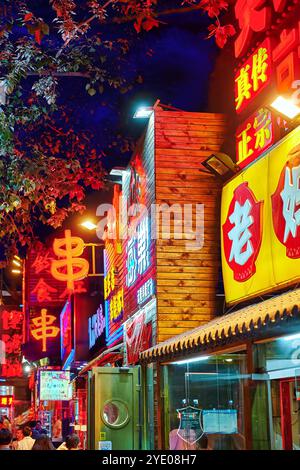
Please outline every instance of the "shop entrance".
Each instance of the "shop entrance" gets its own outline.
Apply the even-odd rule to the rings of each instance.
[[[141,416],[141,396],[140,367],[122,368],[100,367],[91,370],[89,377],[88,402],[88,435],[89,449],[118,450],[136,450],[141,449],[141,443],[142,437],[140,420]]]
[[[298,385],[300,377],[284,379],[273,381],[271,386],[273,399],[273,417],[274,445],[275,449],[290,450],[300,450],[300,397],[298,391]]]

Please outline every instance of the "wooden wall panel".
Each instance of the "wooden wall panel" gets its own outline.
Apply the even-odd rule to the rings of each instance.
[[[163,341],[171,337],[196,327],[209,321],[215,316],[217,307],[216,289],[218,280],[220,239],[219,231],[221,183],[217,178],[202,171],[201,162],[214,152],[220,150],[226,134],[226,123],[223,115],[215,114],[178,112],[156,109],[155,116],[155,176],[156,204],[204,204],[204,246],[197,250],[186,249],[186,239],[175,239],[173,223],[171,226],[171,239],[161,239],[169,233],[165,225],[159,227],[159,238],[156,243],[157,283],[157,342]],[[197,219],[193,216],[193,229]]]

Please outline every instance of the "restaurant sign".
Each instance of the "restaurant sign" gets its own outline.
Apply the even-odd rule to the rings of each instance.
[[[222,265],[226,299],[228,303],[234,302],[275,290],[284,286],[299,282],[300,274],[300,126],[267,153],[225,185],[222,194],[221,223],[222,249]]]

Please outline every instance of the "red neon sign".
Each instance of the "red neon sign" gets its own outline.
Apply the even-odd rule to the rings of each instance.
[[[240,32],[235,42],[235,57],[238,58],[244,55],[249,48],[255,33],[259,33],[266,32],[271,27],[272,21],[272,17],[274,10],[277,14],[282,12],[286,6],[288,0],[273,0],[273,10],[266,0],[237,0],[235,7],[235,16],[238,21]]]
[[[236,145],[237,163],[240,168],[243,168],[255,160],[268,148],[274,143],[274,119],[271,112],[265,108],[261,108],[255,113],[237,129],[236,136]]]
[[[0,407],[5,407],[9,406],[9,407],[13,405],[13,396],[9,395],[3,395],[5,396],[0,396]]]

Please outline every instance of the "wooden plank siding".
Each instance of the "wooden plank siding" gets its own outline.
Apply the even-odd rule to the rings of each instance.
[[[157,343],[194,328],[211,320],[216,313],[216,288],[218,279],[220,235],[219,236],[220,202],[221,183],[215,176],[201,172],[201,162],[214,152],[220,150],[225,137],[226,125],[224,116],[219,114],[193,113],[174,111],[166,111],[156,108],[155,116],[155,204],[204,204],[204,245],[202,249],[195,250],[187,249],[185,239],[176,239],[171,230],[171,239],[161,238],[167,235],[167,226],[159,226],[159,238],[156,243],[157,318]],[[195,216],[193,216],[193,228],[195,228]]]

